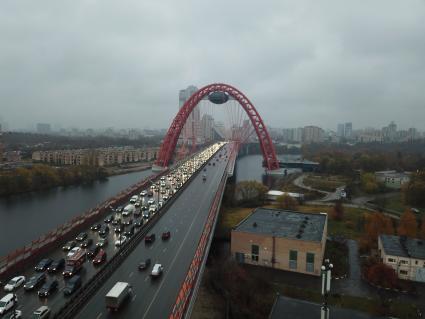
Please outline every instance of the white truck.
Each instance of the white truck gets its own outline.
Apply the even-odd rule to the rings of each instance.
[[[106,294],[105,298],[106,306],[109,310],[117,311],[122,304],[125,300],[131,293],[131,286],[129,283],[125,282],[117,282],[110,291]]]
[[[134,205],[130,204],[126,206],[125,207],[123,210],[122,215],[124,216],[128,216],[134,213],[135,211],[136,210]]]

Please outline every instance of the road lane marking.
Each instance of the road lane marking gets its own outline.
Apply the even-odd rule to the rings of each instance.
[[[132,299],[132,302],[134,302],[137,296],[136,294],[135,294]]]
[[[102,314],[104,313],[99,313],[97,317],[95,318],[98,319],[102,316]]]
[[[163,251],[163,253],[165,253],[167,249],[168,248],[164,248]]]
[[[149,276],[146,276],[145,280],[144,281],[146,282],[148,280]]]
[[[134,272],[131,272],[129,275],[130,278],[133,276]]]

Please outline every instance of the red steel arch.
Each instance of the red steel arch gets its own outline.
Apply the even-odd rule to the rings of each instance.
[[[221,83],[214,83],[206,86],[200,89],[192,95],[180,109],[169,128],[161,146],[156,164],[161,167],[166,167],[171,159],[178,141],[179,136],[186,121],[192,111],[204,97],[213,92],[219,91],[227,93],[239,102],[249,117],[259,139],[260,144],[264,160],[265,167],[269,170],[279,169],[279,163],[277,159],[274,146],[262,119],[253,105],[245,95],[237,89],[229,85]]]

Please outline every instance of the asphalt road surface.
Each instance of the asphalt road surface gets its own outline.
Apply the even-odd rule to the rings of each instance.
[[[194,254],[200,237],[211,205],[225,170],[227,160],[224,156],[218,161],[217,155],[209,161],[216,164],[206,166],[207,181],[202,180],[202,172],[196,176],[163,216],[153,227],[150,233],[156,233],[156,240],[153,244],[147,245],[142,241],[83,308],[76,317],[81,319],[92,318],[98,319],[103,318],[168,318],[177,297],[178,293]],[[132,286],[132,294],[117,312],[113,313],[107,310],[105,304],[105,296],[117,281],[129,282]],[[163,265],[164,271],[161,277],[153,279],[149,275],[155,262]],[[150,267],[144,271],[138,271],[138,264],[146,258],[150,258],[152,262]],[[171,231],[171,238],[167,241],[161,241],[161,233],[167,230]]]

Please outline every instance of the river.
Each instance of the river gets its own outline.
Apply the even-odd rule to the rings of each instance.
[[[49,190],[18,195],[0,199],[0,256],[3,256],[10,252],[27,244],[83,212],[96,206],[103,201],[131,185],[152,174],[151,170],[145,170],[145,171],[113,176],[104,181],[98,181],[89,185],[85,185],[65,187],[60,187]]]

